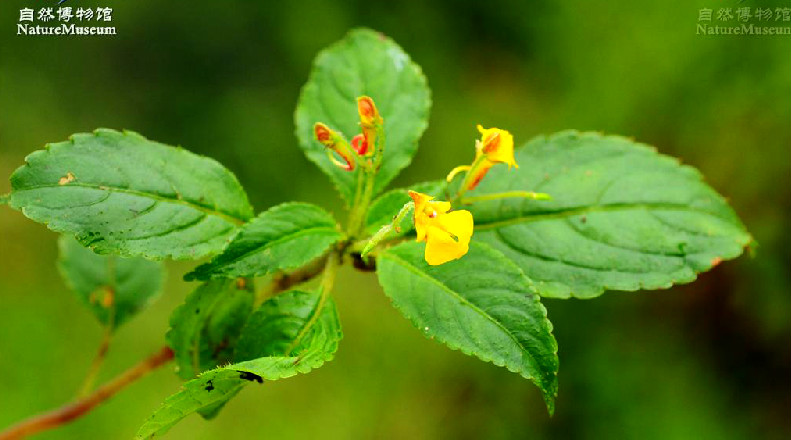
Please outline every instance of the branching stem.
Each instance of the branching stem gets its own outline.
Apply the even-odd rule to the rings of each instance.
[[[282,272],[275,275],[268,285],[256,293],[254,307],[256,308],[268,299],[295,286],[310,280],[314,278],[324,270],[327,261],[333,254],[329,253],[298,269],[289,273]]]
[[[87,397],[75,401],[52,411],[32,417],[13,426],[0,433],[0,440],[17,440],[42,431],[55,428],[70,422],[88,413],[95,407],[111,397],[124,388],[142,377],[172,360],[174,353],[169,347],[163,347],[160,351],[149,357],[99,388]]]
[[[88,396],[94,384],[108,352],[112,335],[112,328],[108,325],[105,330],[96,355],[80,388],[78,395],[79,399]]]

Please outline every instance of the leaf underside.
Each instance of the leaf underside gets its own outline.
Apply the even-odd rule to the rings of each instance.
[[[247,319],[252,311],[253,299],[253,288],[252,281],[214,280],[201,285],[188,295],[184,303],[173,311],[170,320],[170,329],[166,335],[167,342],[174,352],[178,373],[183,379],[190,379],[204,371],[232,361],[233,350]]]
[[[309,292],[292,290],[264,303],[251,317],[252,325],[248,325],[243,329],[240,343],[247,347],[240,355],[261,356],[204,372],[196,378],[185,383],[180,391],[166,399],[162,406],[147,420],[137,433],[137,438],[142,439],[164,434],[176,423],[191,413],[198,412],[211,417],[217,410],[249,383],[286,378],[301,373],[306,373],[332,359],[342,335],[334,302],[330,297],[319,312],[316,308],[320,302],[320,292]],[[264,344],[247,345],[250,341],[277,341]]]
[[[693,281],[698,273],[706,271],[721,261],[739,256],[752,239],[725,199],[704,183],[701,173],[689,166],[681,165],[677,159],[658,154],[655,149],[621,137],[569,131],[532,140],[515,154],[520,168],[509,170],[503,165],[495,166],[471,196],[508,191],[523,190],[549,193],[553,200],[504,199],[477,203],[470,207],[476,222],[474,240],[490,244],[516,263],[535,282],[540,294],[549,297],[595,297],[607,290],[627,290],[667,288],[674,284]]]
[[[112,331],[126,322],[156,299],[161,293],[165,272],[162,263],[150,261],[140,258],[128,258],[100,255],[83,246],[70,236],[62,235],[59,239],[59,254],[58,267],[62,276],[70,289],[76,293],[79,299],[94,315],[103,326],[110,326]]]

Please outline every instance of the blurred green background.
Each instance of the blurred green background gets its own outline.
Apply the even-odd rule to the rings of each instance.
[[[118,36],[81,38],[23,37],[14,35],[20,7],[55,6],[55,0],[4,0],[0,9],[0,175],[9,176],[29,152],[73,134],[101,127],[133,129],[153,139],[214,157],[237,173],[257,210],[294,199],[317,203],[342,216],[340,202],[325,177],[305,159],[293,136],[292,112],[315,53],[355,26],[369,26],[395,38],[424,70],[433,91],[433,115],[413,165],[395,181],[399,185],[442,177],[449,168],[470,161],[476,123],[508,128],[520,144],[534,135],[572,128],[632,136],[701,169],[710,184],[728,197],[759,243],[755,256],[724,263],[692,284],[654,293],[609,293],[596,300],[545,300],[560,347],[560,393],[555,417],[548,417],[537,388],[517,375],[450,350],[425,338],[391,307],[370,275],[343,271],[336,294],[346,336],[334,361],[309,375],[247,388],[210,424],[193,415],[170,431],[172,439],[301,438],[463,438],[788,439],[791,434],[791,244],[788,233],[791,192],[791,36],[696,36],[699,8],[791,6],[789,2],[721,0],[579,1],[401,1],[396,3],[308,1],[262,2],[194,0],[190,2],[70,0],[67,6],[111,6]],[[0,207],[0,428],[72,399],[102,337],[99,327],[64,286],[55,270],[56,234],[7,207]],[[180,383],[169,367],[147,377],[76,423],[39,436],[43,439],[129,439],[141,423]],[[179,280],[192,264],[170,264],[166,293],[147,313],[132,320],[116,334],[102,378],[107,379],[163,345],[168,316],[193,286]],[[0,195],[11,189],[3,176]]]

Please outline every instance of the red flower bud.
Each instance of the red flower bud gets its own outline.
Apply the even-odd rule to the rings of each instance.
[[[347,171],[353,171],[355,164],[355,159],[352,151],[348,144],[339,133],[332,130],[324,124],[317,122],[314,126],[314,132],[315,138],[327,148],[327,153],[330,161],[339,167]],[[339,161],[333,153],[341,157],[344,161]]]
[[[372,125],[376,123],[381,123],[381,118],[375,105],[373,99],[367,96],[363,96],[358,98],[357,102],[358,104],[358,111],[362,125]]]
[[[314,126],[315,136],[318,141],[324,144],[331,139],[331,130],[325,125],[317,122]]]
[[[354,137],[351,142],[352,146],[357,153],[362,156],[366,155],[367,151],[368,151],[369,145],[365,138],[364,134],[359,134]]]

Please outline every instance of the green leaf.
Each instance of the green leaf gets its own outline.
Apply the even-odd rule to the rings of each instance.
[[[185,379],[190,379],[204,371],[232,361],[233,351],[242,329],[252,310],[254,296],[252,282],[240,278],[240,281],[226,280],[217,280],[204,283],[186,297],[185,303],[175,309],[171,316],[170,323],[171,327],[166,336],[167,342],[174,352],[179,375]]]
[[[320,318],[326,321],[315,327],[310,320],[320,300],[319,291],[309,292],[293,290],[277,296],[267,301],[251,315],[244,328],[237,344],[234,357],[235,361],[242,361],[271,356],[286,356],[305,351],[324,340],[334,345],[316,353],[335,353],[340,335],[326,334],[339,331],[339,326],[331,321],[336,319],[332,301],[322,312]],[[319,367],[325,360],[321,358],[314,364],[311,368]],[[309,358],[300,362],[303,367],[310,365]],[[313,326],[310,332],[305,331],[308,324]]]
[[[162,407],[153,414],[138,431],[137,438],[141,439],[163,434],[181,419],[193,412],[209,410],[223,404],[248,383],[285,378],[301,373],[306,373],[332,359],[342,335],[335,305],[331,298],[322,303],[320,292],[289,291],[268,302],[251,317],[251,324],[245,327],[242,343],[248,344],[255,341],[267,341],[267,335],[271,335],[277,342],[265,342],[260,350],[248,345],[245,351],[248,355],[264,355],[265,357],[244,361],[202,373],[199,377],[185,383],[182,390],[166,399]],[[324,305],[317,311],[318,304]]]
[[[365,223],[366,227],[366,233],[373,234],[382,227],[391,223],[394,217],[406,203],[410,202],[411,198],[408,195],[408,189],[395,189],[382,194],[380,197],[373,201],[368,211]],[[446,185],[445,181],[434,181],[413,185],[409,189],[439,198],[442,198]],[[405,235],[414,230],[414,223],[412,215],[406,215],[400,224],[401,233],[393,231],[392,236],[400,236]]]
[[[4,205],[9,203],[10,201],[10,194],[3,194],[5,195],[0,195],[0,205]]]
[[[314,162],[331,178],[346,202],[350,204],[354,197],[359,167],[353,172],[343,171],[328,160],[324,147],[314,139],[313,126],[316,122],[323,122],[333,129],[342,132],[348,140],[360,133],[356,98],[365,95],[373,98],[380,113],[384,119],[386,134],[386,143],[383,161],[375,185],[375,193],[381,191],[411,160],[417,149],[417,142],[426,128],[430,104],[430,92],[421,70],[397,44],[385,36],[369,29],[358,29],[350,32],[344,39],[324,50],[317,56],[309,79],[302,90],[295,114],[296,132],[300,145],[310,160]]]
[[[26,163],[12,174],[11,206],[21,210],[27,217],[45,224],[52,230],[75,235],[81,243],[102,254],[112,253],[124,256],[141,256],[151,259],[193,259],[220,251],[237,227],[254,215],[243,190],[233,174],[214,160],[148,140],[135,133],[100,129],[91,134],[75,134],[68,141],[47,145],[46,149],[34,152],[26,158]]]
[[[129,258],[99,255],[84,247],[71,237],[63,235],[59,239],[59,257],[58,266],[62,277],[71,290],[75,292],[82,303],[89,309],[102,325],[114,330],[144,309],[160,295],[165,274],[162,263],[149,261],[141,258]]]
[[[245,225],[224,251],[210,262],[200,266],[185,276],[185,280],[204,280],[212,278],[226,278],[262,276],[277,271],[297,268],[320,256],[335,243],[343,238],[333,217],[320,207],[305,203],[286,203],[269,209]]]
[[[530,281],[520,269],[495,250],[481,243],[472,243],[468,254],[460,259],[438,266],[428,266],[424,259],[424,243],[408,242],[384,251],[377,260],[377,274],[386,294],[406,317],[429,338],[436,339],[450,347],[507,369],[533,381],[541,390],[550,413],[554,411],[554,398],[557,393],[557,345],[544,308]]]
[[[689,282],[721,261],[739,256],[752,239],[725,199],[705,184],[699,172],[673,158],[658,154],[655,149],[621,137],[569,131],[532,140],[515,155],[521,168],[509,171],[503,164],[495,166],[472,195],[517,190],[541,191],[551,195],[552,201],[509,199],[477,203],[470,208],[477,223],[473,239],[491,244],[519,265],[528,277],[534,280],[541,296],[593,298],[608,290],[627,290],[667,288],[676,283]]]

